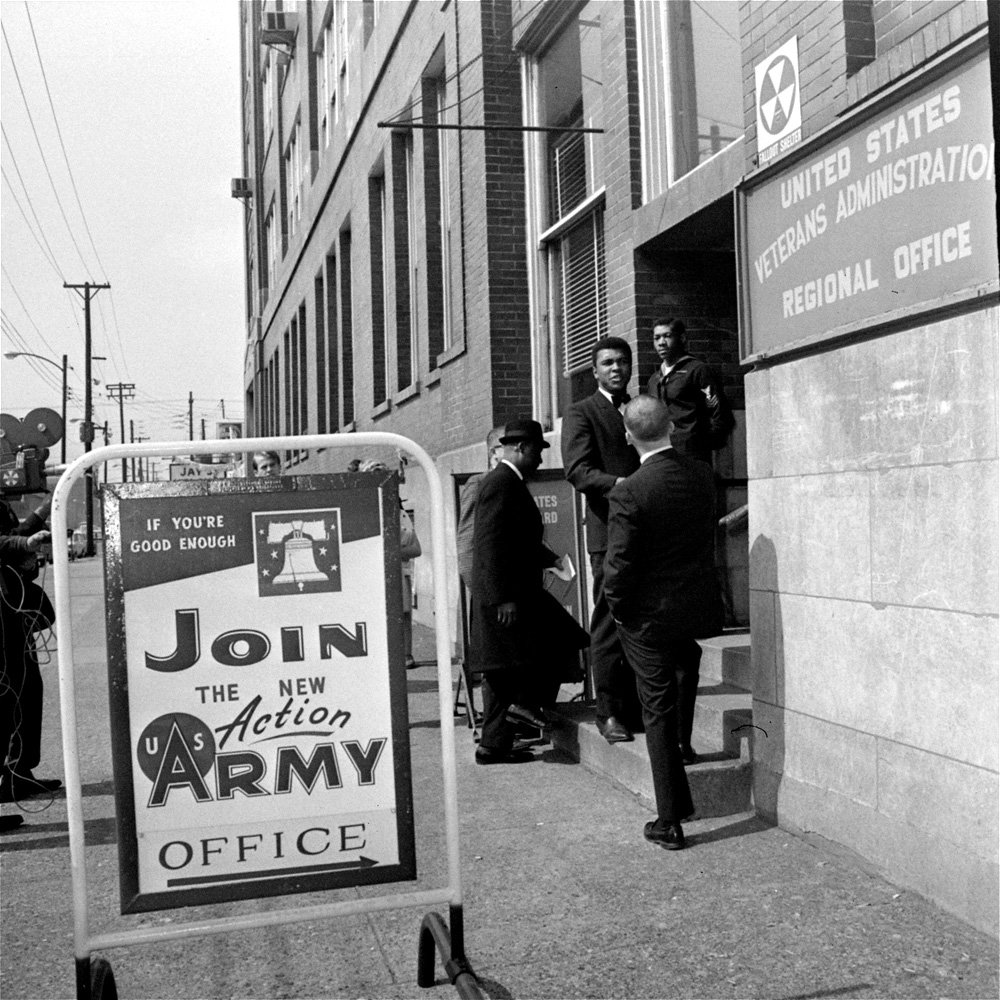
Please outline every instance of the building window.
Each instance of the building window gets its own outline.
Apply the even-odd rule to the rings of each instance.
[[[324,356],[324,366],[321,373],[317,364],[317,395],[318,419],[323,430],[335,431],[339,429],[339,407],[340,391],[337,304],[337,262],[335,249],[332,247],[325,259],[325,269],[317,278],[316,292],[317,330],[317,357]],[[320,316],[325,317],[325,345],[322,339]],[[321,377],[323,384],[318,384]]]
[[[536,55],[523,58],[523,117],[525,125],[554,127],[557,131],[525,133],[525,151],[529,284],[533,337],[533,405],[537,418],[551,428],[570,403],[591,391],[590,351],[594,341],[608,332],[604,238],[604,138],[602,133],[579,130],[604,128],[601,4],[592,0],[571,17]]]
[[[273,129],[274,91],[274,72],[272,56],[269,49],[263,59],[261,98],[262,110],[263,141],[266,150]]]
[[[352,237],[350,229],[344,229],[340,234],[340,371],[342,388],[343,421],[345,425],[353,423],[355,416],[353,354],[353,311],[352,288]]]
[[[569,130],[585,128],[602,129],[604,125],[602,60],[601,55],[601,4],[591,1],[562,30],[537,62],[541,119],[540,124],[568,131],[546,133],[546,164],[549,187],[550,225],[567,214],[604,184],[603,135]]]
[[[307,310],[305,300],[299,305],[298,316],[299,346],[298,350],[300,391],[299,396],[300,412],[298,428],[300,434],[307,434],[309,430],[308,379],[308,347],[307,324]]]
[[[336,392],[333,374],[333,364],[328,362],[326,327],[326,316],[327,304],[325,292],[324,272],[322,268],[314,278],[315,350],[317,434],[327,433],[328,391],[336,398]],[[327,257],[327,267],[331,258]],[[331,374],[328,380],[328,370]]]
[[[286,210],[287,214],[287,233],[289,238],[296,234],[298,222],[301,218],[302,184],[303,180],[301,134],[301,122],[297,116],[291,131],[291,135],[285,155]]]
[[[636,0],[639,61],[641,147],[644,203],[664,194],[667,187],[733,142],[742,139],[742,82],[738,73],[720,72],[719,67],[740,65],[739,20],[739,0],[718,0],[709,4],[690,0]]]
[[[336,85],[334,62],[334,46],[333,42],[334,32],[332,21],[328,21],[321,32],[319,49],[317,53],[317,77],[320,87],[318,103],[320,141],[323,149],[329,147],[333,122],[333,109],[331,104]]]
[[[373,404],[377,407],[388,398],[388,341],[386,334],[387,301],[389,288],[387,256],[385,252],[385,239],[388,229],[385,176],[381,174],[369,178],[369,201],[371,292],[372,336]]]
[[[428,366],[432,371],[437,365],[437,356],[453,346],[452,224],[450,207],[449,130],[427,130],[423,136],[424,214],[426,250],[427,316],[428,332]],[[440,75],[423,79],[422,110],[423,120],[430,124],[447,124],[447,95],[443,66]],[[443,50],[436,61],[443,63]]]
[[[396,392],[414,384],[416,378],[418,318],[417,294],[419,286],[417,254],[415,248],[416,220],[414,216],[414,148],[412,132],[392,135],[393,210],[394,220],[393,239],[395,274]]]
[[[267,214],[265,224],[265,239],[267,258],[267,270],[268,288],[273,289],[275,285],[276,265],[278,253],[273,200]]]
[[[293,370],[293,365],[291,355],[291,344],[290,331],[286,330],[283,337],[284,361],[283,410],[283,423],[279,432],[285,435],[293,434],[293,424],[292,389],[291,378]],[[285,455],[286,464],[290,460],[292,454],[290,450],[286,450]]]
[[[345,106],[345,101],[348,93],[349,73],[349,40],[347,11],[348,7],[348,0],[335,0],[334,14],[335,40],[335,75],[334,112],[337,120]]]
[[[557,351],[560,367],[557,385],[559,412],[563,413],[569,404],[592,392],[591,351],[594,341],[608,334],[603,212],[598,210],[586,215],[582,221],[569,229],[551,244],[550,252],[555,280],[555,302],[558,310],[557,323]]]

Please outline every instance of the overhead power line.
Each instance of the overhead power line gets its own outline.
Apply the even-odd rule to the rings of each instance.
[[[59,269],[57,264],[43,245],[33,227],[25,212],[6,172],[0,168],[0,172],[4,181],[6,181],[12,197],[21,214],[24,219],[29,231],[35,240],[46,261],[55,272],[58,277],[63,281],[63,276]]]
[[[6,267],[0,264],[0,269],[3,275],[7,280],[25,315],[38,334],[43,343],[53,355],[61,354],[47,340],[31,316]]]
[[[39,47],[27,0],[24,1],[29,25],[51,112],[67,171],[76,201],[90,244],[102,273],[106,276],[106,271],[99,255],[84,211],[60,128]]]
[[[41,158],[62,218],[65,224],[71,240],[85,271],[89,274],[90,270],[83,256],[61,201],[50,169],[41,142],[13,54],[6,31],[0,22],[0,29],[12,66],[15,77]]]

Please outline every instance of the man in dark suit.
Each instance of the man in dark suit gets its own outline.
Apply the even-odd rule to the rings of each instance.
[[[541,669],[555,669],[587,644],[588,636],[543,588],[543,571],[560,560],[543,542],[543,521],[525,482],[540,468],[543,449],[548,447],[538,421],[516,420],[508,423],[501,441],[505,451],[502,461],[482,479],[476,503],[473,566],[473,648],[477,669],[483,672],[483,724],[475,761],[480,764],[517,763],[532,759],[531,752],[513,749],[513,728],[506,714],[520,691],[537,680]]]
[[[632,354],[628,342],[618,337],[603,337],[594,344],[591,363],[598,387],[592,395],[572,405],[564,417],[562,431],[562,455],[566,478],[587,500],[586,538],[593,579],[593,609],[590,626],[590,661],[595,687],[597,728],[609,743],[628,741],[640,713],[634,675],[623,656],[621,645],[604,593],[603,577],[607,537],[608,495],[613,487],[638,468],[638,455],[627,442],[620,409],[629,399],[626,390],[631,374]]]
[[[721,631],[722,607],[714,570],[714,485],[710,466],[682,456],[671,446],[669,413],[662,402],[647,394],[628,403],[623,416],[628,437],[640,455],[641,468],[612,490],[609,499],[608,543],[604,588],[629,662],[635,672],[642,706],[658,815],[643,831],[646,839],[672,850],[685,846],[681,822],[694,811],[684,767],[681,744],[690,737],[701,652],[696,640]]]

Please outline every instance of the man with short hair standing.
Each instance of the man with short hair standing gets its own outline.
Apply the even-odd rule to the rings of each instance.
[[[605,598],[603,580],[607,535],[608,495],[613,487],[638,468],[638,455],[628,443],[620,410],[629,399],[626,389],[631,376],[632,352],[627,340],[611,336],[598,339],[592,350],[592,365],[597,387],[593,394],[572,405],[564,416],[562,431],[562,455],[566,478],[587,500],[586,538],[593,579],[593,609],[590,626],[590,661],[595,687],[597,728],[609,743],[629,741],[638,720],[639,709],[634,676],[622,653],[621,643]]]
[[[655,321],[652,326],[653,346],[662,363],[648,381],[647,392],[663,401],[667,407],[673,426],[671,438],[675,449],[683,455],[712,465],[712,451],[724,447],[736,423],[720,382],[709,365],[688,353],[685,323],[681,319],[668,318]]]
[[[711,470],[703,463],[684,458],[671,444],[669,413],[662,402],[648,394],[631,401],[624,410],[625,433],[640,455],[640,469],[614,488],[609,497],[608,542],[604,588],[629,663],[635,672],[642,707],[658,815],[657,820],[646,824],[644,837],[670,850],[684,847],[681,822],[694,811],[684,767],[679,730],[690,723],[697,687],[701,650],[696,640],[716,634],[721,628],[722,607],[714,570],[714,488]]]

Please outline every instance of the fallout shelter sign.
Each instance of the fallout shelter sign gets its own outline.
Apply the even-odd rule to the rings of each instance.
[[[295,479],[128,485],[109,489],[106,505],[109,664],[123,913],[412,878],[416,877],[405,684],[402,662],[397,500],[394,477],[372,475],[368,486],[338,475]]]
[[[794,36],[755,67],[755,83],[758,157],[761,167],[777,156],[786,152],[801,141],[801,113],[797,37]]]

